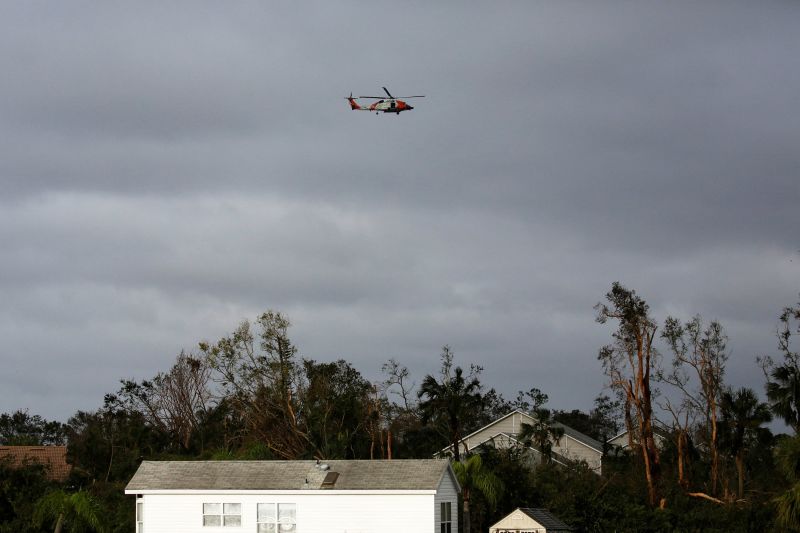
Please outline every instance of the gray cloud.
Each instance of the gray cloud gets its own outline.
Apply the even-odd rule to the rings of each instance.
[[[0,376],[0,410],[27,409],[63,419],[77,409],[94,409],[122,377],[147,377],[167,367],[178,350],[218,337],[267,308],[281,309],[294,320],[294,337],[305,356],[323,359],[345,357],[374,379],[383,361],[394,356],[421,376],[436,369],[439,348],[449,342],[461,363],[482,363],[487,383],[507,393],[537,385],[551,395],[554,408],[588,408],[604,382],[594,355],[610,337],[609,328],[595,324],[592,307],[618,279],[648,299],[656,317],[702,315],[721,320],[731,336],[730,382],[762,387],[753,356],[774,351],[777,313],[797,299],[800,256],[796,239],[800,126],[795,116],[800,75],[795,56],[799,10],[793,3],[680,5],[653,3],[505,3],[486,8],[461,5],[318,3],[308,6],[196,3],[125,5],[6,4],[0,12],[0,212],[0,330],[8,372]],[[397,94],[427,94],[413,112],[397,117],[348,112],[345,94],[377,94],[384,84]]]

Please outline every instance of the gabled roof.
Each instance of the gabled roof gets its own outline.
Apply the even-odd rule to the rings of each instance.
[[[563,429],[564,434],[572,438],[581,444],[591,448],[602,454],[603,452],[603,445],[598,441],[570,427],[558,422],[554,422],[551,426]],[[531,415],[520,409],[516,409],[493,421],[479,429],[461,438],[462,443],[466,441],[473,436],[502,421],[515,414],[519,414],[529,419],[534,420]],[[448,445],[436,454],[445,452],[452,447]]]
[[[563,429],[564,434],[597,451],[602,453],[603,449],[602,443],[570,427],[558,422],[553,422],[552,427]]]
[[[653,424],[653,432],[655,437],[665,440],[669,439],[670,437],[671,430],[665,426],[657,422]],[[611,443],[616,440],[624,437],[627,438],[628,431],[629,430],[625,429],[620,432],[607,440],[606,443]],[[623,446],[627,446],[626,442]]]
[[[71,467],[66,460],[67,446],[0,446],[0,461],[7,461],[12,468],[19,468],[31,463],[37,463],[43,465],[47,471],[47,476],[51,479],[60,481],[66,479],[69,475]]]
[[[463,437],[461,440],[464,441],[475,435],[496,424],[515,414],[520,414],[530,419],[534,419],[531,415],[520,409],[516,409],[501,417],[494,420],[488,424],[482,427]],[[448,446],[445,450],[450,447]]]
[[[490,532],[511,533],[516,533],[533,530],[540,531],[544,528],[547,533],[560,532],[571,532],[576,530],[560,520],[547,510],[542,508],[517,508],[490,527]]]
[[[460,490],[448,460],[426,459],[422,460],[336,460],[324,461],[330,468],[326,470],[319,468],[316,461],[143,461],[126,488],[126,492],[157,490],[341,490],[436,490],[445,475],[450,475],[456,488]],[[331,471],[339,474],[330,486]],[[327,477],[329,483],[322,487]]]
[[[520,508],[518,509],[547,529],[547,532],[575,531],[574,529],[560,520],[547,510],[542,508]]]

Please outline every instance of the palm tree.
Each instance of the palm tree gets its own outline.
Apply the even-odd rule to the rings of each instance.
[[[800,529],[800,437],[796,436],[782,440],[777,446],[775,452],[776,463],[779,469],[794,485],[788,490],[775,499],[777,510],[777,523],[789,531],[796,531]]]
[[[721,443],[734,455],[738,477],[738,497],[743,499],[744,487],[744,460],[746,453],[754,442],[765,435],[769,430],[760,426],[772,420],[768,404],[759,401],[753,390],[748,388],[742,388],[736,391],[728,390],[723,392],[720,399],[720,404],[722,415],[723,438]]]
[[[430,420],[439,421],[443,424],[456,461],[460,461],[460,454],[459,447],[466,421],[478,415],[483,406],[483,398],[480,392],[482,387],[479,380],[474,373],[464,377],[462,367],[457,367],[450,374],[450,365],[452,357],[449,347],[445,346],[442,358],[444,362],[441,382],[431,375],[425,377],[418,392],[418,396],[421,400],[419,404],[423,424],[427,424]]]
[[[37,501],[34,514],[35,521],[41,525],[47,522],[51,523],[55,522],[54,533],[60,533],[65,525],[71,531],[94,531],[101,533],[105,531],[105,527],[101,518],[102,512],[96,501],[87,493],[83,491],[68,493],[62,490],[56,490],[45,495]]]
[[[796,307],[785,307],[779,318],[781,323],[777,332],[779,349],[783,354],[784,363],[776,366],[770,356],[761,358],[762,368],[767,378],[767,395],[772,411],[794,429],[795,434],[800,434],[800,351],[792,351],[792,337],[800,334],[800,304]]]
[[[502,481],[487,468],[483,467],[481,456],[475,454],[470,456],[463,462],[455,462],[452,466],[462,490],[463,510],[463,533],[470,533],[470,502],[473,489],[479,491],[494,510],[503,489]]]
[[[800,429],[800,369],[794,361],[788,359],[785,364],[774,367],[769,374],[771,378],[766,384],[767,395],[772,411],[781,418],[798,433]]]
[[[522,423],[520,431],[518,435],[518,440],[526,447],[533,447],[541,453],[543,461],[549,463],[552,456],[552,446],[554,442],[558,444],[564,433],[563,427],[554,424],[550,410],[540,407],[536,407],[530,412],[534,420],[532,424]]]

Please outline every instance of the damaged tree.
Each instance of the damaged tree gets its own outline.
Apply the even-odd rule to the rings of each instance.
[[[648,304],[634,292],[615,282],[606,297],[608,304],[599,303],[594,307],[598,311],[597,322],[604,324],[610,319],[618,321],[618,328],[613,334],[614,342],[601,348],[598,356],[609,379],[611,388],[622,391],[626,407],[631,409],[630,416],[626,416],[626,424],[629,434],[636,434],[638,447],[642,456],[650,506],[655,506],[659,502],[658,487],[660,476],[660,460],[653,433],[653,419],[651,377],[657,366],[657,354],[653,346],[657,325],[650,317]]]

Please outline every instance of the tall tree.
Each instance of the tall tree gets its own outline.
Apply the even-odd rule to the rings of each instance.
[[[606,297],[608,304],[599,303],[594,307],[598,312],[596,321],[604,325],[609,319],[618,321],[618,328],[613,334],[614,342],[601,348],[598,356],[609,379],[611,387],[622,391],[627,409],[632,409],[635,421],[629,410],[626,423],[629,434],[635,433],[638,439],[638,445],[643,461],[649,501],[654,507],[658,502],[658,486],[660,475],[660,459],[653,432],[653,419],[651,375],[657,367],[657,353],[653,345],[657,326],[649,314],[649,305],[633,291],[615,282]]]
[[[209,387],[211,370],[206,359],[196,357],[181,351],[170,371],[157,374],[152,380],[144,380],[140,383],[129,380],[121,380],[122,386],[116,394],[106,396],[106,405],[141,412],[152,425],[172,438],[179,449],[185,452],[190,449],[194,437],[202,429],[202,422],[211,407],[212,394]]]
[[[417,399],[414,390],[416,384],[411,380],[409,369],[392,358],[382,365],[382,372],[386,378],[378,385],[377,396],[384,400],[382,415],[384,420],[386,448],[385,453],[388,459],[398,455],[408,457],[428,454],[430,447],[422,439],[414,438],[424,434],[430,435],[434,433],[422,425]],[[382,437],[382,432],[378,431],[379,441]],[[418,444],[420,453],[415,453]]]
[[[429,374],[422,381],[418,394],[420,401],[419,405],[423,425],[433,422],[443,429],[454,455],[456,462],[460,460],[460,442],[469,419],[479,413],[483,405],[482,388],[479,378],[481,367],[472,366],[469,374],[465,376],[462,367],[453,367],[453,354],[449,346],[444,346],[441,356],[442,364],[439,379]]]
[[[796,435],[789,438],[783,439],[778,445],[775,451],[778,468],[793,485],[786,491],[775,499],[777,510],[777,522],[788,531],[800,531],[800,436]]]
[[[748,388],[742,388],[736,391],[727,390],[722,393],[720,399],[720,404],[722,412],[723,446],[728,449],[734,457],[738,480],[738,498],[742,499],[744,495],[744,467],[745,455],[752,445],[770,431],[760,426],[773,420],[768,405],[759,401],[754,391]]]
[[[698,314],[684,324],[674,317],[668,317],[661,335],[668,343],[674,355],[671,373],[659,372],[660,379],[679,389],[683,395],[687,408],[702,414],[705,420],[705,442],[708,447],[711,458],[710,481],[711,493],[716,495],[719,473],[718,427],[719,413],[718,402],[723,389],[723,379],[728,355],[726,349],[727,337],[720,323],[714,320],[706,327]],[[680,435],[684,435],[687,427],[681,426]],[[687,412],[683,420],[688,420],[690,416]],[[679,416],[671,409],[677,421]]]
[[[503,485],[501,480],[490,470],[484,466],[480,455],[474,454],[468,457],[462,462],[454,462],[452,466],[462,490],[463,512],[463,533],[471,533],[470,504],[473,492],[480,492],[492,508],[495,508],[503,492]]]
[[[343,360],[327,363],[305,360],[303,366],[307,382],[303,392],[302,401],[304,420],[310,440],[314,445],[320,458],[357,458],[366,457],[369,437],[368,429],[378,413],[371,408],[373,387],[353,366]]]
[[[773,413],[783,419],[788,425],[792,427],[796,434],[800,434],[800,353],[792,345],[792,336],[800,334],[800,303],[795,307],[788,307],[784,308],[779,318],[780,324],[777,332],[779,349],[782,354],[783,361],[780,365],[768,356],[759,358],[767,381],[766,387],[768,400]]]
[[[223,397],[244,422],[249,435],[266,445],[275,456],[284,459],[294,459],[307,455],[311,445],[300,411],[300,400],[303,376],[296,359],[297,349],[288,337],[289,319],[278,312],[267,311],[258,318],[257,323],[260,329],[257,333],[253,332],[249,322],[244,321],[234,333],[213,344],[202,342],[199,346],[215,373],[213,377],[220,385]]]

